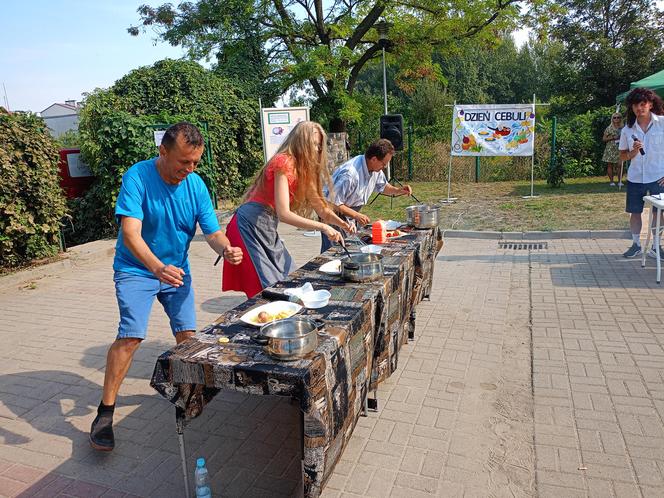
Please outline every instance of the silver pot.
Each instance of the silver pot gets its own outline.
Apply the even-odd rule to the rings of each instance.
[[[406,209],[407,219],[407,224],[416,228],[433,228],[439,225],[439,216],[440,206],[429,204],[420,204],[407,207]]]
[[[260,330],[261,339],[266,340],[265,351],[272,357],[285,360],[300,358],[311,352],[316,348],[318,340],[317,333],[319,326],[312,320],[305,317],[299,316],[281,320],[262,326]]]
[[[347,257],[341,260],[341,276],[346,280],[356,282],[362,282],[375,280],[383,276],[383,272],[382,255],[376,254],[370,254],[361,253],[352,255],[352,258]]]

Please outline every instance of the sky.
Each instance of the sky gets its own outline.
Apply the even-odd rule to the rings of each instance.
[[[108,87],[131,70],[165,58],[181,58],[184,54],[183,50],[161,42],[154,44],[155,33],[149,30],[134,38],[125,31],[129,26],[139,24],[138,6],[145,4],[156,6],[166,2],[143,0],[0,0],[0,105],[4,106],[4,85],[10,110],[39,112],[56,102],[83,99],[81,94],[99,87]]]

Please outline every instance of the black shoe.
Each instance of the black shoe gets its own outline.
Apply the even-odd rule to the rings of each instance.
[[[114,448],[114,437],[112,425],[113,420],[111,415],[105,414],[103,415],[97,415],[92,424],[89,438],[91,446],[93,449],[101,451],[112,451]]]

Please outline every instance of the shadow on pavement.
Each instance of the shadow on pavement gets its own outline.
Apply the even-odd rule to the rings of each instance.
[[[549,270],[552,284],[557,287],[582,287],[605,288],[634,289],[646,289],[659,288],[655,281],[655,263],[653,259],[647,258],[646,268],[641,268],[641,258],[627,259],[620,254],[568,254],[548,253],[544,251],[536,251],[529,255],[526,250],[510,252],[468,256],[458,255],[444,255],[438,256],[437,261],[450,263],[472,261],[476,261],[480,263],[521,263],[527,265],[534,265],[533,271]]]
[[[224,295],[204,301],[201,305],[201,309],[206,312],[211,313],[220,314],[233,308],[246,301],[247,299],[244,294],[239,294],[235,295]]]
[[[117,448],[108,454],[90,449],[88,438],[89,427],[95,416],[101,393],[100,385],[78,374],[55,370],[32,371],[0,376],[0,401],[4,406],[0,439],[7,450],[2,457],[35,474],[28,488],[14,495],[22,498],[68,496],[86,497],[103,496],[184,497],[183,478],[173,405],[157,394],[143,394],[151,390],[147,385],[157,356],[171,346],[152,342],[142,346],[117,400],[114,428]],[[290,403],[289,398],[261,397],[223,390],[206,408],[201,416],[191,421],[185,432],[189,477],[191,487],[196,457],[206,457],[215,496],[295,496],[300,488],[301,470],[299,405]],[[92,368],[103,368],[108,345],[86,349],[79,363]],[[54,465],[34,462],[33,457],[38,457]],[[49,473],[31,465],[53,468]]]

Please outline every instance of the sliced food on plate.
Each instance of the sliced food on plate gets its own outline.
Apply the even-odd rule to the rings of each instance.
[[[240,317],[240,320],[252,326],[261,326],[275,321],[284,319],[294,315],[303,308],[299,304],[287,301],[274,301],[269,303],[259,306],[248,311]]]

